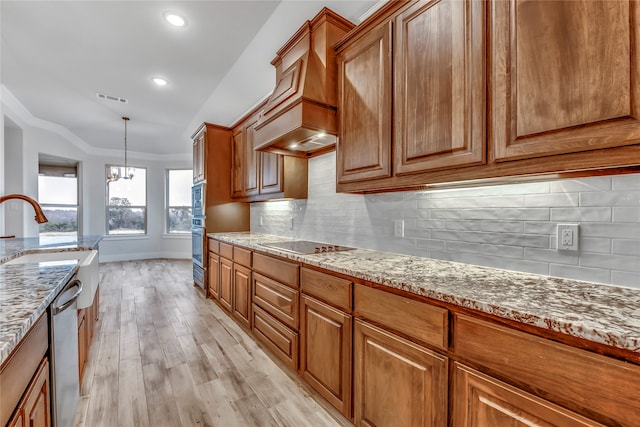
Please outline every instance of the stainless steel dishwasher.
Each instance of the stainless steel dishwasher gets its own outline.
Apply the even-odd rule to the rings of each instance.
[[[82,291],[82,282],[74,277],[65,286],[50,306],[49,317],[51,327],[50,333],[51,386],[52,427],[72,427],[79,399],[79,372],[78,347],[77,299]]]

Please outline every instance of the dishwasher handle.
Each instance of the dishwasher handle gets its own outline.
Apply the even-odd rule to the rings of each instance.
[[[77,290],[69,300],[58,306],[53,305],[52,310],[52,314],[57,315],[64,311],[75,303],[77,299],[83,290],[83,286],[82,282],[78,279],[74,279],[66,285],[62,292],[63,293],[72,288],[77,286]]]

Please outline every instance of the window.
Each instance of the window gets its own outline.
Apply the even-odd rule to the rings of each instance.
[[[107,193],[106,197],[107,201],[107,222],[106,227],[108,235],[139,234],[146,234],[147,224],[146,187],[146,168],[135,168],[135,176],[131,179],[120,179],[116,181],[107,182]],[[107,165],[105,173],[105,178],[107,175],[111,166],[118,166],[116,165]]]
[[[193,179],[193,173],[191,169],[171,169],[167,170],[166,195],[166,232],[170,234],[187,233],[191,233],[191,218],[192,214],[191,207],[191,187]]]
[[[80,231],[79,222],[79,213],[80,207],[78,202],[79,186],[77,170],[77,164],[70,164],[62,159],[56,162],[62,164],[52,164],[40,163],[38,179],[38,200],[48,220],[48,222],[39,225],[39,235],[41,243],[54,243],[62,239],[67,240],[69,236],[76,237]]]

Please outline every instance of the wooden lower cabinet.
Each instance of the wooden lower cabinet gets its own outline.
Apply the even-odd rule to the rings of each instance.
[[[221,257],[219,266],[220,270],[219,283],[219,302],[221,306],[229,312],[232,312],[233,301],[232,296],[233,261]]]
[[[253,304],[252,316],[253,330],[254,335],[291,369],[295,372],[298,368],[299,344],[299,338],[298,334],[285,326],[280,322],[258,306]]]
[[[334,308],[313,298],[303,295],[301,299],[300,346],[300,372],[304,379],[335,407],[343,413],[346,417],[351,418],[351,381],[352,367],[351,360],[352,338],[352,316]]]
[[[447,377],[448,373],[448,358],[384,330],[357,319],[354,328],[354,421],[357,426],[440,427],[447,427],[448,399]]]
[[[454,391],[452,398],[453,410],[453,427],[576,427],[599,426],[603,425],[528,393],[479,372],[462,364],[455,362],[453,371]]]
[[[47,427],[51,426],[50,409],[49,367],[48,361],[45,357],[39,367],[12,418],[7,425],[10,427]]]
[[[89,322],[90,315],[87,311],[87,309],[80,309],[78,315],[78,361],[80,382],[82,383],[84,372],[88,358],[89,329],[87,326]]]
[[[219,278],[220,260],[220,256],[212,252],[209,252],[208,267],[208,297],[218,300],[220,282]]]
[[[250,268],[234,263],[233,266],[233,315],[239,323],[247,328],[251,328],[251,277],[252,273]]]

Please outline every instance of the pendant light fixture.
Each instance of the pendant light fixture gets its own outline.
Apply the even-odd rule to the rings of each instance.
[[[135,168],[128,167],[127,150],[127,123],[130,119],[127,117],[122,117],[124,124],[124,143],[125,147],[124,156],[124,167],[118,166],[110,166],[109,173],[107,178],[108,182],[112,182],[121,179],[133,179],[135,172]]]

